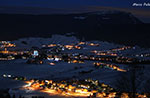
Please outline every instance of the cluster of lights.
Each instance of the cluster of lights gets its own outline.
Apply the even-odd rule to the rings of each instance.
[[[117,97],[122,98],[130,98],[129,95],[131,94],[125,92],[121,93],[121,94],[116,91],[108,85],[107,85],[103,83],[99,83],[99,81],[97,80],[85,79],[87,80],[79,80],[65,81],[55,82],[51,80],[34,80],[26,81],[27,84],[24,86],[22,87],[25,89],[36,90],[40,90],[42,92],[49,93],[47,94],[54,95],[64,96],[71,97],[69,96],[80,97],[90,97],[88,96],[99,98],[113,98]],[[136,93],[137,98],[147,98],[148,94],[142,94]]]
[[[110,86],[103,83],[101,83],[97,80],[88,79],[82,80],[75,80],[63,81],[65,80],[60,81],[46,80],[41,80],[35,79],[27,80],[27,78],[23,77],[14,76],[9,74],[5,74],[1,75],[5,78],[8,78],[16,80],[24,81],[27,84],[23,86],[23,89],[33,90],[38,90],[38,91],[47,93],[51,95],[67,96],[68,97],[72,96],[77,97],[87,97],[91,96],[93,98],[93,97],[100,98],[113,98],[117,97],[122,98],[129,98],[130,93],[128,93],[124,92],[120,93],[116,91],[111,87]],[[148,98],[148,97],[150,94],[142,94],[136,93],[137,98]]]
[[[90,52],[97,54],[95,55],[102,55],[113,56],[117,56],[117,54],[115,53],[113,53],[109,51],[103,52],[105,51],[97,51],[95,50]]]
[[[135,62],[136,59],[132,58],[124,57],[117,57],[116,60],[118,63],[131,63]]]
[[[116,93],[117,92],[113,92],[113,88],[112,88],[109,86],[103,83],[99,83],[99,81],[97,80],[85,79],[87,80],[77,80],[65,81],[55,82],[51,80],[34,80],[26,81],[27,85],[24,86],[25,89],[36,90],[41,90],[41,92],[44,92],[52,94],[57,94],[65,96],[77,96],[75,97],[79,96],[84,97],[91,96],[95,96],[99,97],[99,98],[103,96],[104,97],[110,96],[111,97],[115,97]]]
[[[115,49],[111,49],[111,51],[121,51],[133,48],[134,47],[128,46],[123,46],[123,47]]]
[[[95,62],[97,63],[94,63],[95,67],[106,68],[111,68],[111,69],[123,72],[126,72],[126,70],[120,68],[116,65],[103,63],[99,62]]]
[[[124,47],[113,49],[111,49],[107,51],[97,51],[95,50],[90,52],[97,54],[95,55],[103,55],[114,56],[118,56],[117,52],[119,51],[128,50],[126,49],[131,49],[133,47],[128,46],[124,46]]]
[[[68,63],[84,63],[84,61],[80,60],[68,60]]]
[[[0,41],[0,45],[1,43],[0,47],[2,48],[15,47],[16,47],[16,45],[11,43],[12,42],[6,41]]]
[[[63,51],[65,48],[69,50],[76,49],[80,49],[82,48],[78,45],[72,45],[74,44],[70,45],[66,45],[56,44],[51,44],[47,45],[42,45],[42,47],[58,47],[62,48]]]
[[[78,45],[82,45],[95,46],[101,46],[99,44],[95,43],[82,42],[79,42]]]

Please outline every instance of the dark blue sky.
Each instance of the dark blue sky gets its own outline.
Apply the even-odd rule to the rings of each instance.
[[[111,9],[119,10],[128,11],[132,13],[136,16],[140,17],[142,19],[148,19],[145,21],[149,21],[150,23],[150,7],[132,7],[133,2],[139,3],[140,2],[149,2],[150,4],[150,0],[0,0],[0,6],[13,6],[18,7],[16,6],[21,7],[19,6],[24,7],[34,7],[51,8],[65,8],[70,9],[68,8],[75,9],[79,9],[77,10],[87,7],[97,7],[96,10],[98,10],[98,6],[100,10],[101,8],[99,7],[108,7],[106,8],[113,10]]]
[[[149,0],[0,0],[0,5],[3,6],[3,5],[7,6],[5,5],[10,6],[34,6],[38,7],[36,6],[40,7],[38,6],[43,7],[51,7],[55,8],[60,7],[73,7],[88,6],[106,6],[121,7],[131,7],[131,4],[134,2],[148,2],[148,1],[150,2]]]

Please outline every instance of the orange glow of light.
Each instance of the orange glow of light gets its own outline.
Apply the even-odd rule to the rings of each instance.
[[[128,72],[126,70],[118,68],[117,71],[126,72]]]
[[[81,47],[77,46],[74,47],[77,49],[81,49]]]
[[[103,65],[101,66],[106,66],[115,70],[123,72],[128,72],[126,70],[122,69],[115,65],[103,63],[99,62],[100,63],[96,62],[98,63],[92,63],[97,66]]]
[[[61,94],[57,91],[55,90],[49,89],[45,89],[40,91],[50,94],[62,96],[71,96],[80,97],[78,96],[82,97],[86,97],[92,95],[92,93],[90,92],[82,92],[84,91],[79,92],[75,92],[67,91],[69,92],[62,91]]]
[[[35,81],[33,80],[29,80],[31,81],[25,81],[26,84],[31,84]]]
[[[138,98],[147,98],[147,96],[145,95],[138,95]]]
[[[89,46],[99,46],[99,44],[90,43]]]
[[[32,89],[33,87],[35,91],[36,90],[40,89],[40,84],[38,83],[34,83],[35,84],[31,85]]]
[[[81,42],[77,44],[81,45],[84,45],[86,43],[84,42]]]
[[[49,64],[54,66],[55,65],[57,64],[53,63],[49,63]]]
[[[110,98],[114,98],[116,96],[116,92],[112,92],[114,93],[111,93],[107,96]]]
[[[76,60],[71,61],[74,63],[75,63],[79,62]]]
[[[75,46],[72,45],[66,45],[65,48],[71,49]]]
[[[58,45],[55,44],[52,44],[48,45],[48,47],[54,47]]]
[[[122,93],[121,98],[129,98],[129,95],[126,93]]]

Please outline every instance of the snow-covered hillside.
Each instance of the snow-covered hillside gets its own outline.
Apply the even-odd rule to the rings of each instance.
[[[66,48],[60,52],[55,52],[56,54],[52,55],[54,52],[52,53],[46,52],[48,59],[44,58],[42,60],[42,64],[31,63],[27,63],[27,61],[31,59],[35,59],[32,55],[28,58],[24,59],[18,59],[7,61],[1,61],[0,64],[0,75],[2,75],[7,74],[5,75],[23,76],[29,79],[33,78],[38,79],[64,80],[79,79],[79,80],[91,78],[94,79],[99,80],[99,81],[109,85],[114,88],[116,88],[116,82],[121,76],[122,75],[129,71],[129,68],[131,65],[127,63],[123,63],[113,62],[111,58],[123,57],[124,56],[128,58],[132,57],[136,57],[142,59],[149,59],[149,57],[148,53],[150,53],[150,49],[147,49],[141,48],[137,46],[134,47],[121,45],[113,43],[101,41],[81,41],[75,37],[70,35],[71,36],[58,35],[54,35],[50,38],[24,38],[11,42],[16,44],[16,48],[8,48],[8,50],[11,49],[18,51],[16,50],[29,50],[33,47],[38,47],[39,51],[43,49],[42,46],[45,45],[57,45],[52,48],[58,48],[64,46],[72,47],[73,46],[79,46],[83,48],[78,49],[74,48],[68,49]],[[26,92],[26,90],[23,92],[15,88],[19,88],[23,86],[25,84],[22,82],[13,80],[1,77],[0,78],[0,83],[1,81],[0,89],[5,88],[9,88],[14,89],[11,91],[11,95],[16,89],[16,95],[21,94],[26,96],[31,95],[37,95],[40,93],[34,92]],[[145,67],[144,72],[144,77],[142,78],[145,78],[141,84],[143,87],[143,83],[149,79],[149,68],[150,70],[149,64],[140,64],[140,66],[144,66]],[[103,68],[99,66],[97,67],[95,66],[95,62],[103,62],[101,66],[108,65],[114,66],[126,71],[117,70],[112,67],[106,66],[108,67],[103,67]],[[57,58],[60,56],[66,56],[67,53],[70,57],[69,56],[70,60],[67,61],[63,60],[55,60],[49,58]],[[98,56],[102,56],[99,58],[103,59],[107,58],[108,59],[104,61],[102,60],[96,60],[96,57],[100,57]],[[83,60],[82,62],[78,62],[77,60]],[[84,59],[87,57],[89,57],[89,59]],[[73,59],[74,62],[70,61]],[[54,56],[56,57],[50,57],[52,56],[50,55]],[[115,54],[115,56],[113,55],[111,54]],[[138,90],[139,92],[142,90]]]
[[[76,44],[80,42],[81,41],[74,36],[71,36],[67,37],[69,36],[59,35],[52,35],[52,37],[50,38],[44,38],[36,37],[22,38],[11,42],[16,44],[16,48],[14,49],[31,49],[32,47],[36,47],[41,48],[43,44],[44,45],[53,44],[58,44],[67,45]],[[93,48],[98,48],[103,50],[104,49],[108,49],[115,48],[123,45],[118,45],[116,44],[103,41],[87,41],[90,43],[97,43],[101,45],[101,47],[90,47],[87,46],[85,47],[89,49],[90,48],[92,49]]]
[[[63,45],[68,44],[77,43],[79,40],[75,37],[73,36],[69,37],[61,35],[54,35],[50,38],[42,38],[38,37],[37,39],[37,37],[35,38],[29,37],[31,38],[24,38],[17,40],[16,40],[12,42],[16,44],[16,49],[31,49],[33,47],[38,47],[39,48],[43,46],[41,45],[56,44],[65,44]]]

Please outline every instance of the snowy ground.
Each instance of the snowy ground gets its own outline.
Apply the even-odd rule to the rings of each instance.
[[[115,70],[107,69],[96,69],[93,65],[93,61],[87,61],[83,64],[74,63],[69,64],[66,62],[57,62],[55,66],[52,66],[48,64],[36,65],[38,64],[26,64],[26,60],[17,59],[19,60],[5,61],[0,61],[0,75],[6,74],[10,74],[16,76],[22,76],[32,79],[30,78],[44,79],[60,80],[76,78],[79,79],[85,79],[89,78],[98,79],[99,81],[109,85],[115,88],[114,84],[122,72],[119,72]],[[14,42],[17,46],[17,47],[13,49],[29,49],[33,46],[37,46],[38,47],[43,45],[44,44],[56,43],[57,44],[68,44],[80,42],[74,37],[65,37],[60,35],[56,35],[49,39],[39,38],[26,38],[15,41]],[[92,42],[101,44],[97,47],[87,46],[80,50],[73,50],[67,51],[69,50],[63,52],[72,53],[78,53],[91,54],[90,50],[91,51],[96,50],[101,51],[108,50],[114,48],[120,47],[123,45],[117,45],[112,43],[92,41]],[[9,88],[14,89],[22,87],[25,84],[22,82],[0,77],[0,89],[4,89]],[[36,95],[41,96],[45,96],[45,98],[64,98],[64,97],[53,95],[47,95],[42,93],[36,92],[27,92],[18,90],[14,90],[10,92],[13,93],[17,93],[18,97],[19,95],[20,94],[26,96],[26,98],[31,98],[31,96],[35,96]],[[129,57],[132,54],[142,53],[144,50],[147,54],[150,50],[148,50],[137,48],[139,49],[134,50],[132,49],[120,52],[120,54],[130,54]],[[144,73],[147,79],[149,77],[150,73],[149,71],[150,67],[149,65],[145,65],[145,69]],[[128,67],[128,65],[121,64],[117,64],[120,68],[124,68],[123,69]],[[82,71],[90,71],[91,69],[91,73],[87,73],[81,74]],[[27,42],[27,44],[22,44],[22,40]]]
[[[17,76],[24,76],[28,78],[49,79],[58,80],[68,79],[72,79],[73,77],[78,79],[82,79],[91,78],[100,80],[100,81],[110,85],[113,87],[114,87],[114,83],[119,76],[121,72],[109,69],[95,69],[93,65],[91,64],[94,62],[90,61],[89,61],[84,64],[69,64],[65,62],[59,62],[54,66],[53,66],[46,64],[41,65],[33,64],[28,64],[24,63],[27,61],[23,60],[16,60],[12,61],[1,61],[0,64],[0,74],[9,74]],[[63,98],[65,97],[54,95],[48,95],[43,93],[37,92],[31,92],[21,91],[15,88],[19,88],[26,84],[23,83],[23,82],[0,77],[0,89],[3,89],[10,88],[14,90],[10,92],[12,93],[10,94],[22,95],[27,97],[25,98],[31,98],[31,96],[45,96],[45,98]],[[149,72],[150,67],[149,65],[145,65],[146,69],[145,72],[146,77],[149,77],[150,73]],[[78,73],[82,71],[87,71],[90,70],[94,70],[90,73],[82,74]],[[120,67],[127,66],[122,64]],[[75,69],[75,67],[78,67],[78,69]],[[74,98],[76,97],[71,97]]]
[[[98,79],[102,81],[108,81],[108,78],[109,80],[114,79],[114,77],[116,77],[118,73],[121,73],[114,70],[111,70],[111,69],[95,69],[95,67],[93,66],[93,62],[91,62],[89,61],[84,63],[84,64],[78,64],[78,63],[74,64],[73,63],[69,64],[65,62],[58,62],[55,66],[52,66],[47,64],[37,65],[37,64],[26,64],[26,61],[25,60],[3,61],[0,62],[0,73],[2,76],[3,74],[10,74],[15,76],[24,76],[28,78],[45,78],[45,79],[70,79],[73,78],[74,75],[76,78],[85,79],[85,78],[90,78],[92,77],[96,79]],[[4,83],[4,85],[0,85],[0,88],[6,88],[8,86],[8,87],[13,87],[13,83],[16,84],[16,81],[0,78],[1,83]],[[81,74],[78,72],[93,70],[91,73]],[[21,83],[19,81],[17,81],[18,83]],[[16,87],[16,85],[14,85],[14,87]],[[77,69],[74,68],[77,67]],[[9,83],[9,82],[12,82],[12,83]],[[7,82],[4,81],[7,81]]]
[[[113,84],[114,80],[116,79],[120,72],[115,71],[108,69],[95,69],[93,65],[91,64],[94,62],[87,62],[84,64],[69,64],[65,62],[59,62],[54,66],[53,66],[46,64],[41,65],[33,64],[26,64],[26,61],[24,60],[15,60],[13,61],[1,61],[0,64],[0,73],[1,75],[5,74],[9,74],[17,76],[24,76],[28,78],[48,79],[59,80],[67,79],[71,79],[74,77],[79,79],[83,79],[90,78],[97,79],[108,84]],[[22,87],[25,84],[22,82],[0,77],[0,89],[4,89],[9,88],[14,89]],[[39,93],[35,93],[31,92],[27,93],[18,91],[18,90],[14,92],[14,90],[10,93],[16,93],[19,97],[19,94],[22,95],[28,96],[27,98],[31,98],[29,96],[36,95],[40,96],[44,94]],[[93,70],[91,73],[81,74],[78,72],[85,71],[90,71],[88,70]],[[78,69],[75,69],[75,67],[78,67]],[[63,97],[59,97],[57,98],[61,98]],[[52,98],[54,97],[49,97]],[[54,98],[56,98],[55,96]]]

